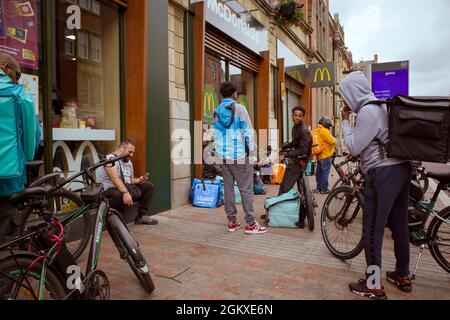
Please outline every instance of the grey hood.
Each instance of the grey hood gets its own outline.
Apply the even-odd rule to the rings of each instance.
[[[360,111],[363,106],[372,101],[378,100],[373,93],[369,83],[367,79],[364,74],[360,71],[356,71],[348,75],[342,82],[340,86],[340,93],[343,99],[351,109],[356,115]]]

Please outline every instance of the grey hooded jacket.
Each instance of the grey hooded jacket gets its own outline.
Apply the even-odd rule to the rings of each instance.
[[[343,128],[344,140],[349,152],[353,155],[361,155],[361,167],[363,172],[367,173],[373,168],[400,164],[406,161],[393,158],[388,158],[385,149],[381,152],[378,143],[373,140],[377,138],[385,144],[388,143],[388,114],[386,105],[372,104],[367,103],[378,100],[373,93],[370,87],[368,80],[362,72],[358,71],[350,74],[344,79],[340,86],[340,94],[352,111],[357,114],[357,120],[355,128],[352,128],[348,120],[343,121]]]

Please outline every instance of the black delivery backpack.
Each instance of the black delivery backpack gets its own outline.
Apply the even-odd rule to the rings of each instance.
[[[388,156],[408,160],[416,160],[425,162],[446,163],[450,161],[450,97],[411,97],[399,95],[386,102],[389,109],[389,143],[386,147],[388,152]]]

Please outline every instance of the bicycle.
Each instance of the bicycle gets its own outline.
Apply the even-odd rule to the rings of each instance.
[[[31,188],[14,195],[10,199],[11,203],[22,209],[31,207],[39,212],[45,223],[30,227],[30,232],[0,246],[0,280],[1,285],[0,298],[16,299],[21,289],[25,291],[27,296],[41,300],[44,296],[44,290],[48,290],[48,296],[55,299],[109,299],[109,282],[105,273],[97,269],[103,228],[108,231],[123,260],[128,263],[144,288],[149,293],[153,292],[155,287],[146,262],[140,251],[138,244],[131,236],[119,213],[110,207],[108,201],[105,197],[102,185],[96,183],[91,174],[99,167],[114,163],[128,156],[124,156],[99,163],[83,171],[66,181],[62,182],[62,185],[68,184],[81,176],[85,177],[88,184],[82,195],[87,204],[80,209],[67,216],[60,221],[54,216],[52,211],[46,210],[47,205],[46,196],[51,195],[53,190],[61,187],[61,183],[54,187],[50,186]],[[64,226],[92,209],[96,209],[96,219],[95,228],[92,233],[92,239],[85,276],[79,273],[78,277],[74,277],[73,270],[79,269],[73,257],[66,248],[64,235]],[[38,282],[37,295],[27,276]],[[69,293],[65,284],[71,282],[75,285]],[[5,283],[10,285],[5,292]]]
[[[332,164],[339,177],[339,178],[334,184],[331,190],[333,191],[338,187],[348,185],[346,186],[350,186],[352,182],[353,177],[361,177],[362,173],[359,166],[359,157],[349,157],[345,153],[344,156],[348,158],[336,165],[336,160],[338,157],[341,158],[342,156],[338,156],[335,154],[332,159]]]
[[[85,250],[89,240],[89,236],[91,229],[91,218],[87,213],[70,222],[70,224],[65,225],[64,236],[69,250],[76,261]],[[84,206],[84,202],[78,194],[66,189],[60,188],[53,191],[51,196],[47,197],[48,209],[52,208],[54,216],[62,218]],[[27,162],[26,167],[28,187],[30,188],[49,185],[55,185],[62,180],[60,173],[52,173],[39,177],[37,173],[39,169],[45,162],[38,160],[37,161]],[[32,212],[28,209],[21,213],[22,219],[22,223],[19,227],[19,235],[25,234],[27,225],[43,223],[37,212]]]
[[[424,193],[418,182],[412,178],[409,211],[409,221],[410,241],[413,245],[420,246],[420,253],[411,279],[414,279],[425,248],[427,245],[434,260],[446,271],[450,273],[450,206],[438,211],[434,209],[436,203],[440,193],[450,188],[450,173],[434,173],[430,172],[425,175],[440,182],[432,198],[427,200],[424,199]],[[334,256],[342,260],[352,259],[360,254],[363,249],[362,226],[362,213],[364,202],[363,192],[364,188],[364,181],[358,181],[352,178],[353,187],[347,186],[340,187],[333,191],[326,200],[322,211],[321,218],[322,235],[327,247]],[[433,218],[426,229],[430,216]],[[336,230],[334,234],[331,230],[333,226]],[[339,204],[332,206],[334,200]],[[333,237],[336,232],[337,236]]]

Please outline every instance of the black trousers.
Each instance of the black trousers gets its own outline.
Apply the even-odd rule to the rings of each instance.
[[[138,205],[138,218],[148,214],[148,209],[152,200],[154,191],[154,187],[152,183],[148,182],[149,183],[139,184],[137,185],[142,193],[141,197],[137,198],[133,197],[133,201]],[[121,213],[125,210],[125,205],[123,201],[123,194],[116,188],[111,188],[106,191],[105,195],[109,198],[111,207]]]
[[[408,204],[411,181],[411,167],[409,163],[403,164],[383,167],[372,169],[368,174],[369,178],[364,193],[365,199],[363,213],[363,234],[365,253],[367,266],[375,266],[382,267],[382,247],[385,228],[387,222],[392,232],[392,236],[394,240],[394,249],[396,261],[396,271],[402,276],[409,276],[410,254],[408,220]]]
[[[14,218],[17,213],[17,209],[8,202],[8,197],[0,197],[0,243],[4,242],[11,236],[15,234],[18,230],[18,225],[14,219]]]
[[[283,179],[282,183],[281,183],[278,196],[282,196],[281,195],[286,193],[293,189],[296,183],[297,183],[297,187],[300,192],[300,183],[302,183],[301,179],[304,174],[305,170],[305,168],[299,165],[294,163],[295,164],[289,164],[286,169]],[[300,219],[304,220],[306,216],[306,212],[302,210]]]

